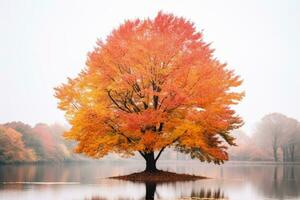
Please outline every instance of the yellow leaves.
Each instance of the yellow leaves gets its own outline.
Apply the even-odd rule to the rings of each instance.
[[[98,41],[97,46],[88,56],[86,69],[75,79],[69,79],[68,83],[56,88],[56,97],[60,100],[59,108],[65,111],[72,128],[65,136],[79,141],[78,151],[94,157],[101,157],[112,151],[128,155],[137,150],[141,151],[158,150],[173,143],[191,151],[200,158],[212,159],[211,157],[218,159],[226,159],[222,149],[218,136],[227,137],[229,131],[242,125],[242,121],[230,107],[240,101],[244,94],[233,89],[241,85],[242,81],[224,64],[219,62],[213,55],[213,50],[204,42],[202,33],[196,32],[194,25],[189,21],[170,14],[166,14],[159,12],[155,19],[127,21],[109,35],[106,41]],[[200,155],[195,149],[207,152],[207,156]]]
[[[180,125],[178,123],[175,129],[172,133],[172,134],[175,139],[178,138],[179,142],[184,145],[187,146],[193,147],[194,146],[203,146],[202,143],[203,145],[202,139],[204,130],[200,125],[195,123],[196,122],[185,120],[183,120]]]

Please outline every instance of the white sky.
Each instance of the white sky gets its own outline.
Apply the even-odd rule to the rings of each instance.
[[[84,66],[87,52],[92,50],[97,38],[105,39],[112,29],[116,27],[126,19],[153,17],[160,10],[184,17],[194,22],[199,31],[204,30],[204,35],[207,42],[213,42],[213,46],[216,50],[215,54],[220,60],[228,63],[244,80],[242,89],[246,91],[246,97],[237,108],[238,113],[243,117],[246,123],[244,128],[249,134],[263,115],[273,112],[279,112],[300,120],[300,96],[299,92],[300,80],[300,1],[258,0],[243,1],[237,0],[205,0],[190,1],[184,0],[179,1],[169,0],[106,1],[42,0],[0,0],[0,123],[11,121],[22,121],[32,125],[38,122],[52,123],[57,122],[65,123],[63,113],[56,108],[57,101],[53,96],[53,88],[66,80],[67,76],[74,77]]]

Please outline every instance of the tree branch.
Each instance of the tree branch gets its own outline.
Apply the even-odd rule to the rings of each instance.
[[[71,103],[76,110],[79,110],[78,106],[74,103],[73,102]]]
[[[130,104],[132,105],[135,112],[140,112],[141,110],[140,109],[134,102],[131,98],[129,98],[127,99]]]
[[[159,151],[159,152],[156,158],[155,159],[156,162],[159,158],[161,154],[168,145],[164,147]]]
[[[167,99],[167,96],[165,96],[162,100],[159,106],[159,110],[160,109],[165,99]]]
[[[142,151],[138,151],[142,157],[146,160],[146,156],[145,155]]]
[[[158,132],[161,132],[163,129],[164,124],[165,123],[161,122],[158,129]]]
[[[137,143],[135,142],[131,139],[131,138],[127,136],[123,133],[118,130],[112,125],[108,123],[104,123],[106,124],[110,127],[111,127],[114,132],[115,133],[120,135],[126,138],[129,143]]]
[[[167,146],[171,145],[172,144],[178,140],[181,136],[187,132],[187,129],[183,134],[179,136],[169,144],[163,147],[159,152],[156,158],[155,159],[156,162],[159,158],[161,154]]]
[[[120,106],[113,97],[112,97],[110,92],[112,91],[110,90],[107,91],[109,97],[114,104],[121,110],[128,113],[130,112]]]

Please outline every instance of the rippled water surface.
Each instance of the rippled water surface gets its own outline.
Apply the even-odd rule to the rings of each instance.
[[[210,199],[250,200],[273,199],[300,199],[300,165],[280,165],[256,163],[229,163],[219,166],[188,161],[162,161],[157,165],[161,169],[182,173],[186,173],[206,176],[211,178],[210,179],[188,182],[181,182],[161,184],[154,184],[134,183],[126,181],[110,180],[105,178],[107,177],[131,173],[137,171],[143,170],[144,167],[142,161],[132,161],[128,162],[108,162],[86,163],[52,164],[28,165],[6,165],[0,166],[0,199],[10,200],[14,199],[31,200],[69,200],[78,200],[133,199],[144,199],[148,196],[154,194],[154,199],[191,199],[191,197],[197,199],[212,198]]]

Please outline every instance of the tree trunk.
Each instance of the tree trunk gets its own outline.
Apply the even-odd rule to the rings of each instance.
[[[282,156],[283,154],[282,160],[283,162],[287,162],[288,160],[287,161],[288,156],[287,153],[286,148],[283,144],[281,147],[282,151]]]
[[[273,146],[273,151],[274,161],[277,162],[278,160],[277,149],[278,148]]]
[[[153,182],[153,183],[146,182],[145,184],[146,188],[146,192],[145,199],[148,200],[154,200],[155,193],[156,189],[156,183]]]
[[[144,157],[146,161],[146,165],[145,172],[154,172],[158,171],[156,167],[156,161],[155,159],[154,152],[148,152],[150,153],[145,153],[145,157]]]
[[[295,161],[295,148],[294,144],[290,144],[289,148],[290,156],[290,161],[293,162]]]

